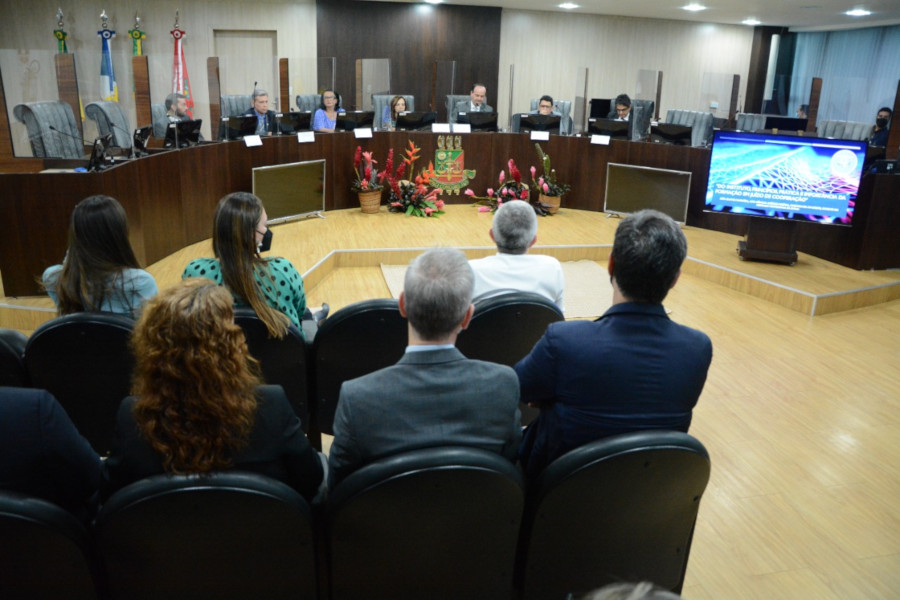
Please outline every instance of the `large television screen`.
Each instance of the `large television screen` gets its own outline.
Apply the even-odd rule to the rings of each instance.
[[[655,209],[669,216],[679,223],[685,224],[690,192],[691,172],[655,168],[614,163],[608,163],[604,207],[604,211],[613,214],[629,214],[644,209]]]
[[[742,132],[716,131],[713,138],[705,203],[705,211],[844,225],[851,223],[866,153],[867,142],[825,139],[800,136]]]
[[[315,214],[325,210],[325,159],[253,168],[252,173],[253,194],[260,198],[266,210],[269,224],[274,224]]]

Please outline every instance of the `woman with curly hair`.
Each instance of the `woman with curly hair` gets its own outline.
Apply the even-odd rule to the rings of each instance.
[[[153,474],[194,474],[229,469],[253,471],[286,482],[308,499],[314,498],[325,476],[323,457],[311,447],[281,387],[260,385],[257,362],[249,355],[243,332],[234,322],[232,297],[225,289],[206,279],[187,280],[165,291],[147,304],[133,332],[132,345],[136,361],[132,396],[125,399],[119,409],[111,454],[105,464],[105,494]]]
[[[101,311],[118,313],[134,317],[145,301],[157,294],[157,284],[150,274],[141,269],[128,238],[128,225],[124,209],[115,198],[103,195],[95,195],[84,199],[75,206],[70,223],[67,254],[62,264],[48,267],[42,277],[44,287],[57,307],[59,315],[88,311]]]
[[[226,286],[239,304],[250,305],[264,323],[272,337],[284,337],[291,323],[302,331],[301,320],[306,311],[306,300],[302,277],[290,261],[281,257],[263,258],[259,255],[271,248],[272,232],[267,226],[267,214],[259,198],[248,192],[236,192],[225,196],[219,201],[214,218],[213,241],[214,258],[199,258],[188,263],[181,278],[203,277]]]

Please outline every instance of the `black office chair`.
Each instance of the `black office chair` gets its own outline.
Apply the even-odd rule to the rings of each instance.
[[[235,472],[222,472],[204,476],[179,476],[159,475],[136,482],[114,493],[100,511],[94,525],[95,545],[111,599],[131,600],[168,598],[234,600],[251,598],[314,600],[317,596],[314,544],[309,506],[301,496],[287,485],[258,474]]]
[[[524,501],[521,477],[517,469],[502,456],[481,449],[458,447],[443,447],[415,450],[376,461],[351,474],[332,491],[328,503],[328,531],[331,596],[333,600],[388,598],[458,599],[463,598],[511,598],[515,550]]]
[[[135,324],[131,318],[119,314],[96,312],[85,312],[62,316],[42,324],[28,340],[25,351],[25,364],[32,386],[50,391],[66,411],[78,430],[99,454],[104,455],[110,450],[118,408],[123,398],[129,395],[134,361],[129,342]]]
[[[408,341],[407,322],[400,314],[397,301],[393,299],[374,299],[354,303],[339,310],[323,321],[320,325],[313,344],[313,355],[315,363],[315,412],[319,431],[333,436],[333,422],[341,385],[344,381],[355,378],[394,364],[402,357]]]
[[[62,598],[76,600],[95,600],[97,595],[90,562],[88,533],[83,525],[67,511],[47,501],[11,492],[0,492],[0,598],[31,600],[57,600]]]
[[[503,294],[475,300],[475,311],[467,329],[463,330],[457,338],[457,347],[467,358],[489,361],[512,366],[527,355],[545,332],[549,324],[564,319],[564,315],[557,305],[544,297],[534,293],[512,291]],[[539,413],[539,409],[521,405],[522,424],[526,425],[535,419]]]
[[[20,332],[12,329],[0,329],[0,387],[6,386],[11,387],[28,387],[28,379],[23,357],[28,338]]]
[[[243,329],[251,355],[259,361],[265,383],[281,385],[296,414],[300,418],[304,431],[308,432],[313,419],[308,400],[308,368],[308,348],[301,333],[294,325],[290,326],[284,338],[271,338],[265,324],[250,307],[236,307],[234,321]],[[321,442],[319,438],[317,448],[321,449]]]
[[[692,436],[681,432],[656,430],[625,434],[600,440],[570,451],[547,467],[529,493],[529,507],[523,525],[520,554],[525,599],[564,598],[568,592],[583,593],[612,582],[647,580],[680,594],[682,587],[700,501],[710,476],[710,459],[704,446]]]

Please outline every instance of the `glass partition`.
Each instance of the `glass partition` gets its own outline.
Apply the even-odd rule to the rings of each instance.
[[[690,109],[705,112],[711,112],[717,118],[728,118],[735,78],[734,74],[703,72],[700,99],[700,104],[696,107]]]
[[[588,103],[590,99],[588,96],[589,72],[588,68],[584,67],[577,70],[575,77],[571,114],[573,124],[572,131],[573,135],[580,135],[587,131],[587,119],[589,112],[589,108]]]
[[[359,83],[357,86],[355,108],[359,110],[370,111],[374,110],[372,94],[391,94],[390,71],[390,59],[357,59],[356,64],[356,79]],[[376,115],[376,121],[380,120],[380,116]]]
[[[432,90],[434,97],[430,100],[435,110],[438,114],[436,119],[440,122],[447,122],[449,119],[446,103],[447,95],[464,93],[457,89],[457,66],[456,61],[448,60],[450,61],[436,61],[433,63],[432,80]]]

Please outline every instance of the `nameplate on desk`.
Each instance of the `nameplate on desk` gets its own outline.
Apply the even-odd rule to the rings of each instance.
[[[471,133],[471,124],[467,123],[464,124],[458,123],[452,125],[452,133]]]
[[[297,139],[298,143],[310,143],[315,141],[315,135],[313,131],[303,131],[297,133]]]
[[[604,145],[609,146],[611,137],[608,135],[593,134],[591,137],[591,144]]]
[[[549,131],[531,131],[530,140],[535,141],[549,141],[549,135],[550,135]]]
[[[243,140],[246,147],[262,146],[262,140],[260,135],[251,135],[243,137]]]
[[[356,139],[373,138],[373,131],[371,127],[366,127],[364,128],[357,128],[353,129],[354,135]]]
[[[432,123],[432,133],[451,133],[451,127],[450,123]]]

